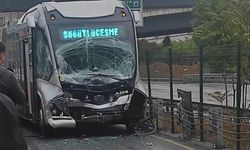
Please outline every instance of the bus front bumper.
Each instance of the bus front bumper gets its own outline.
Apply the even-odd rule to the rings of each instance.
[[[80,119],[76,120],[78,124],[79,123],[120,123],[124,122],[124,115],[122,114],[107,114],[109,115],[101,114],[103,115],[99,115],[87,116],[83,117]]]
[[[49,125],[53,128],[55,129],[60,128],[76,128],[76,122],[72,117],[68,116],[67,117],[63,116],[64,117],[58,116],[53,116],[53,117],[47,120]]]
[[[61,128],[76,128],[76,124],[79,123],[120,123],[124,122],[124,115],[120,114],[114,114],[112,115],[96,115],[83,117],[80,119],[76,120],[69,116],[70,117],[64,117],[54,116],[51,118],[47,120],[48,124],[54,129]]]

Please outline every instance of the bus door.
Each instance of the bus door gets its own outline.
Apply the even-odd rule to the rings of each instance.
[[[34,50],[32,42],[33,41],[32,36],[32,34],[28,34],[30,35],[26,35],[23,40],[24,48],[24,69],[24,73],[26,88],[26,98],[28,99],[27,108],[29,114],[31,118],[36,118],[37,113],[35,107],[36,109],[36,88],[35,84],[34,67],[34,55]]]

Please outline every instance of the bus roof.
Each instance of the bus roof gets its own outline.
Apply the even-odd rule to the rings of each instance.
[[[118,6],[120,8],[124,8],[124,7],[120,1],[116,0],[100,0],[98,1],[77,1],[71,2],[45,2],[44,4],[48,12],[55,10],[57,10],[65,17],[84,18],[95,17],[99,17],[106,16],[114,14],[115,10]]]
[[[35,6],[31,8],[23,15],[21,19],[22,21],[20,22],[19,20],[19,23],[23,22],[24,18],[29,14],[30,16],[32,11],[32,14],[34,11],[42,7],[45,7],[48,12],[55,10],[59,11],[64,17],[79,18],[84,18],[99,17],[108,16],[114,14],[116,8],[124,8],[124,6],[122,2],[117,0],[96,0],[94,1],[79,1],[59,2],[44,2]]]

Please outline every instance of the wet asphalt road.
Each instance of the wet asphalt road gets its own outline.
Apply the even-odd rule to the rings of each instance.
[[[33,125],[25,123],[24,128],[23,126],[25,136],[30,150],[180,150],[187,149],[169,142],[167,138],[156,135],[147,135],[147,136],[142,133],[138,134],[129,133],[123,125],[109,126],[87,126],[81,129],[63,129],[59,130],[51,137],[44,137],[39,134],[38,128]]]

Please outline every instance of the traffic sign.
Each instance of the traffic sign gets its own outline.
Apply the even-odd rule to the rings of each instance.
[[[137,9],[137,10],[141,9],[142,5],[142,0],[125,0],[125,2],[131,10]]]

